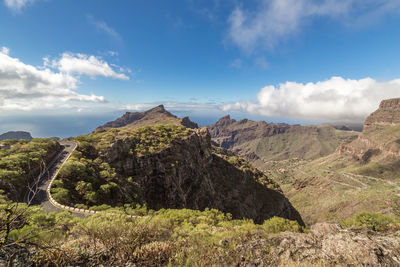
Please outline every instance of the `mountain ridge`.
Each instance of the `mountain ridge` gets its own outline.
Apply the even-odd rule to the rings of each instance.
[[[182,125],[188,128],[198,128],[198,125],[190,120],[189,117],[179,118],[171,113],[165,109],[163,105],[159,105],[149,110],[142,112],[127,112],[120,117],[113,121],[108,122],[102,126],[98,127],[94,132],[99,132],[104,131],[110,128],[120,128],[124,127],[131,128],[137,127],[154,124],[169,124]]]

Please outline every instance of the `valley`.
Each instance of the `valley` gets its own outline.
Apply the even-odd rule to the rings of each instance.
[[[180,119],[169,112],[161,105],[144,112],[127,113],[116,120],[99,127],[89,134],[65,139],[4,140],[1,160],[2,190],[1,207],[11,216],[27,218],[21,225],[11,225],[11,233],[0,232],[5,243],[11,238],[22,244],[33,238],[27,231],[40,234],[39,244],[52,244],[50,249],[38,250],[14,247],[10,250],[19,255],[18,262],[35,254],[35,262],[39,265],[49,260],[63,264],[79,264],[83,261],[94,263],[97,252],[120,264],[133,263],[148,265],[164,265],[168,262],[178,266],[194,261],[203,266],[244,263],[252,265],[300,266],[310,264],[325,266],[335,262],[345,266],[353,264],[400,264],[396,257],[400,242],[397,232],[400,227],[400,174],[399,167],[400,136],[397,119],[400,107],[397,100],[383,101],[379,109],[367,118],[363,131],[339,130],[330,125],[310,126],[265,123],[246,120],[236,121],[227,116],[207,128],[200,128],[188,118]],[[23,193],[22,177],[30,174],[31,190],[23,198],[29,205],[14,205],[15,201],[21,201]],[[141,242],[130,248],[130,241],[141,236]],[[380,256],[371,247],[385,252]],[[54,254],[56,247],[61,254]],[[47,231],[55,234],[47,237]],[[78,251],[85,251],[85,257]],[[11,172],[16,178],[10,179]]]

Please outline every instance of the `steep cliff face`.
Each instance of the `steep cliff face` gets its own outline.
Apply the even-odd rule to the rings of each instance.
[[[180,118],[177,117],[166,110],[162,104],[158,106],[145,112],[127,112],[122,116],[114,121],[109,122],[104,125],[97,128],[94,132],[99,132],[104,131],[111,128],[119,128],[123,127],[130,128],[141,127],[146,125],[159,124],[167,124],[182,125],[188,128],[198,128],[198,125],[190,120],[188,117]]]
[[[400,157],[400,98],[383,100],[378,109],[365,119],[363,133],[353,142],[342,144],[338,149],[339,154],[348,154],[352,155],[354,159],[358,160],[362,163],[367,163],[374,159],[377,161],[384,161],[389,158],[395,159]]]
[[[66,193],[70,198],[71,204],[84,203],[88,205],[99,205],[104,204],[117,205],[140,203],[152,209],[171,208],[184,208],[204,210],[206,208],[215,208],[222,211],[231,213],[234,218],[250,218],[259,223],[273,216],[278,216],[298,221],[303,224],[301,217],[282,193],[278,185],[246,161],[221,148],[213,148],[208,130],[204,128],[200,129],[189,129],[182,126],[168,125],[155,125],[132,129],[111,129],[105,132],[92,134],[78,138],[79,143],[78,152],[74,154],[66,168],[71,168],[60,172]],[[113,188],[111,194],[106,192],[105,188]],[[98,168],[97,172],[91,171]],[[83,166],[83,162],[88,165]]]
[[[369,116],[367,118],[364,123],[363,132],[367,132],[375,130],[379,126],[391,126],[400,125],[400,98],[393,98],[395,99],[384,100],[381,102],[379,108]]]
[[[358,134],[351,131],[340,131],[329,125],[313,126],[306,126],[282,124],[269,124],[264,121],[257,122],[245,119],[240,121],[233,120],[229,116],[225,116],[215,124],[208,127],[213,141],[218,145],[228,149],[252,161],[259,160],[265,161],[276,160],[282,160],[292,158],[312,159],[327,155],[333,152],[342,141],[354,139]]]
[[[127,157],[121,160],[120,155],[128,152],[134,145],[128,140],[119,140],[109,148],[101,152],[100,156],[116,169],[117,173],[134,178],[140,186],[141,197],[149,207],[157,209],[164,208],[187,208],[203,210],[208,207],[231,213],[236,218],[253,218],[257,223],[273,216],[279,216],[297,220],[301,220],[299,215],[281,193],[278,186],[271,181],[262,173],[248,165],[243,167],[239,159],[213,151],[210,142],[210,136],[207,129],[200,129],[156,154],[146,155],[138,157]]]

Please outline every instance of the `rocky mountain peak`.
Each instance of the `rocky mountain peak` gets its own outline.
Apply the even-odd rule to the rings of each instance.
[[[393,99],[383,100],[380,104],[379,108],[369,116],[367,118],[364,123],[363,131],[370,131],[375,129],[379,125],[400,125],[400,98],[395,98]]]
[[[145,111],[146,114],[153,113],[170,113],[165,109],[164,105],[160,104],[162,105],[159,105],[147,111]],[[172,113],[171,115],[173,116]]]
[[[235,120],[230,118],[230,115],[227,115],[223,117],[218,120],[215,125],[222,126],[228,125],[233,123],[237,121]]]
[[[127,127],[132,128],[155,124],[167,124],[182,125],[188,128],[198,128],[198,125],[190,120],[188,117],[183,118],[179,118],[171,113],[165,109],[164,105],[159,105],[149,110],[142,112],[127,112],[119,118],[113,121],[107,123],[102,126],[98,127],[94,132],[101,132],[106,130],[110,128],[114,128]]]
[[[379,108],[382,109],[400,110],[400,98],[392,98],[394,99],[390,99],[381,101]]]

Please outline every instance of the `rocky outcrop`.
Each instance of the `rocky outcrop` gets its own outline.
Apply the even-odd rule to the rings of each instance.
[[[379,125],[400,125],[400,98],[393,98],[395,99],[384,100],[381,102],[379,108],[369,116],[367,118],[364,123],[363,132],[373,131]]]
[[[158,106],[145,112],[127,112],[121,117],[113,121],[107,123],[102,126],[98,127],[94,132],[101,132],[106,130],[110,128],[116,128],[127,127],[131,128],[144,126],[158,123],[161,124],[169,124],[182,125],[188,128],[198,128],[198,125],[190,120],[188,117],[180,118],[177,117],[166,110],[162,104]]]
[[[111,146],[102,151],[99,156],[113,167],[119,175],[126,177],[133,177],[135,182],[140,186],[140,199],[151,209],[170,208],[186,208],[202,210],[206,208],[215,208],[222,211],[231,213],[234,218],[250,218],[259,223],[274,216],[278,216],[298,221],[303,224],[301,217],[286,198],[272,182],[269,186],[260,181],[267,178],[263,173],[255,170],[249,166],[239,166],[230,161],[230,157],[219,154],[212,149],[210,136],[207,129],[203,128],[194,131],[186,137],[173,143],[167,148],[157,153],[133,157],[128,155],[130,150],[135,146],[134,141],[128,138],[118,140]],[[236,156],[231,159],[236,160]]]
[[[10,131],[0,135],[0,141],[10,139],[22,139],[31,140],[33,139],[30,133],[29,132],[21,131]]]
[[[243,255],[247,255],[248,251],[252,251],[253,258],[248,259],[244,257],[240,266],[349,266],[400,266],[400,237],[394,235],[374,232],[367,232],[354,229],[343,229],[340,225],[324,223],[320,223],[311,226],[311,232],[307,234],[286,232],[267,239],[263,239],[242,245]],[[268,248],[265,254],[266,247]]]
[[[231,119],[229,115],[227,115],[219,120],[213,125],[208,126],[212,139],[216,143],[223,148],[230,149],[236,146],[249,141],[262,138],[284,133],[290,130],[290,126],[286,124],[269,124],[264,121],[257,122],[245,119],[238,121]]]

